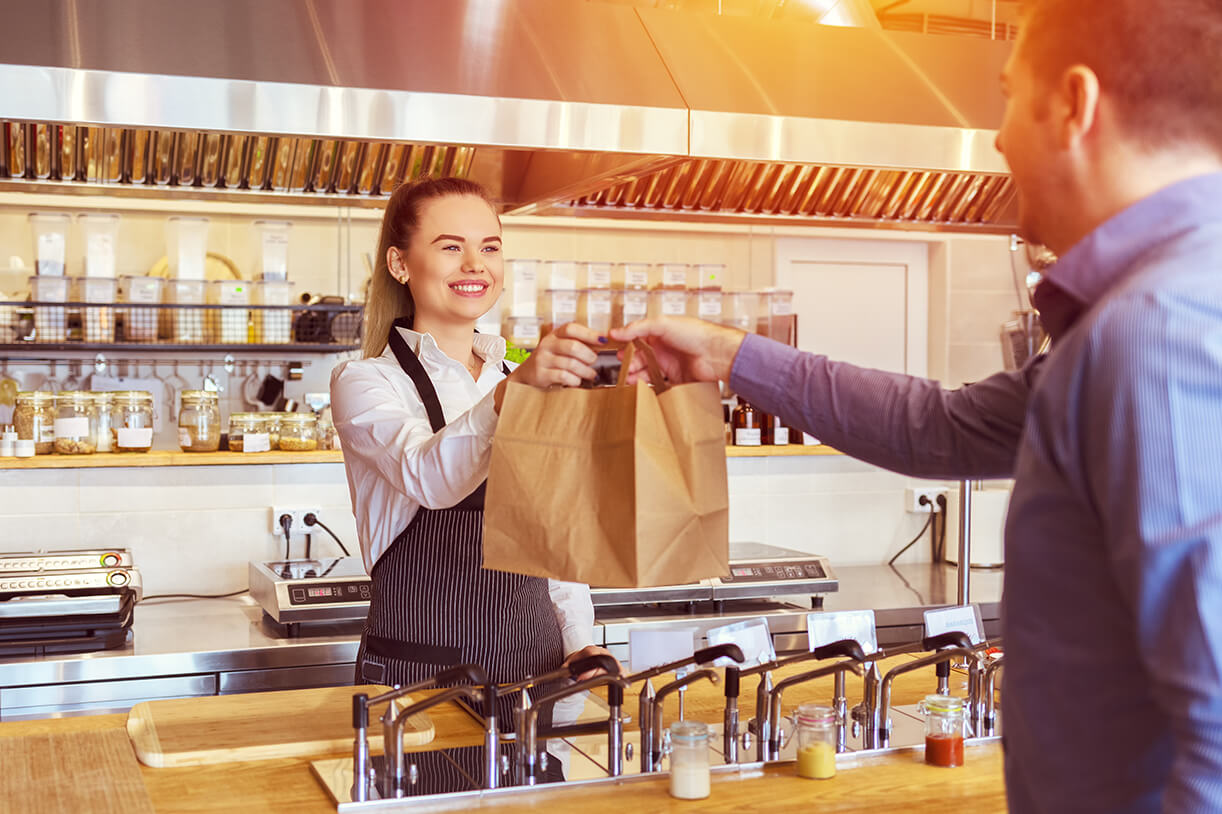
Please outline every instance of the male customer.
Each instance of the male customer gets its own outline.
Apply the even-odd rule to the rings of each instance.
[[[1061,256],[1035,294],[1053,349],[1017,372],[1001,373],[953,392],[933,382],[866,370],[695,321],[646,320],[612,335],[618,339],[647,338],[670,377],[680,380],[727,379],[741,395],[855,457],[917,477],[1015,477],[1007,527],[1003,625],[1007,663],[1003,704],[1008,797],[1012,811],[1222,812],[1222,3],[1217,0],[1039,0],[1029,3],[1018,44],[1001,81],[1009,103],[996,145],[1008,159],[1019,194],[1021,233]]]

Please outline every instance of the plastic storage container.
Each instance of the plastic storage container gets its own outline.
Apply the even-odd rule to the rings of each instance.
[[[508,280],[509,296],[507,304],[509,317],[533,317],[537,315],[539,290],[538,279],[540,264],[538,260],[524,259],[515,259],[508,262]]]
[[[268,221],[260,220],[253,224],[259,240],[260,252],[260,279],[266,281],[283,281],[287,279],[287,271],[289,236],[292,225],[289,221]]]
[[[35,454],[51,454],[54,450],[54,426],[56,418],[54,393],[35,391],[24,391],[17,393],[13,420],[19,440],[33,441]]]
[[[578,286],[578,264],[573,261],[547,261],[543,263],[541,285],[544,290],[575,290]]]
[[[77,218],[84,237],[84,273],[85,277],[114,279],[116,275],[116,264],[118,237],[120,218],[118,214],[82,214]]]
[[[814,779],[828,779],[834,776],[836,772],[837,724],[835,711],[831,707],[814,704],[803,704],[798,707],[796,718],[798,743],[797,748],[797,764],[798,774],[802,777]]]
[[[670,779],[669,790],[672,797],[689,800],[704,799],[710,795],[711,785],[709,758],[708,726],[702,722],[690,721],[678,721],[671,725]]]
[[[753,292],[728,292],[723,294],[722,315],[722,324],[730,327],[749,332],[754,332],[757,327],[756,311],[758,306],[758,295]]]
[[[164,327],[163,332],[172,342],[182,344],[200,344],[204,343],[205,313],[207,309],[186,307],[162,308]],[[207,284],[204,280],[172,279],[167,281],[164,300],[167,305],[184,306],[200,306],[206,303]]]
[[[92,454],[97,450],[94,439],[96,416],[95,400],[93,394],[88,392],[59,392],[55,398],[54,451],[58,454]]]
[[[179,447],[185,452],[214,452],[219,449],[221,424],[218,394],[212,391],[200,390],[184,390],[181,395],[181,403],[178,420]]]
[[[34,247],[35,271],[39,276],[64,276],[65,270],[67,237],[71,221],[70,215],[56,213],[36,213],[27,216],[33,233]]]
[[[701,289],[718,288],[723,288],[728,285],[727,268],[725,264],[705,264],[695,264],[692,269],[692,274],[694,278],[694,287]]]
[[[284,451],[312,451],[319,448],[317,427],[318,421],[312,413],[289,413],[283,415],[281,419],[278,448]]]
[[[247,453],[263,452],[271,450],[269,428],[267,418],[259,413],[235,413],[230,416],[229,424],[228,443],[230,450]]]
[[[614,327],[620,327],[644,318],[648,315],[649,295],[645,289],[626,289],[616,293],[612,319]]]
[[[682,263],[664,263],[659,266],[660,270],[661,284],[663,288],[678,289],[685,289],[692,286],[692,268],[690,264]]]
[[[608,262],[590,262],[585,264],[585,289],[608,289],[612,286],[613,274],[613,264]]]
[[[537,347],[541,337],[542,318],[534,316],[510,316],[505,319],[502,334],[507,341],[520,348],[532,349]]]
[[[647,289],[650,284],[650,263],[616,263],[613,272],[613,283],[615,287],[627,289]]]
[[[252,309],[255,343],[276,344],[289,344],[292,340],[292,304],[295,284],[290,281],[266,279],[249,284],[252,304],[263,306],[279,306],[274,309]]]
[[[795,345],[796,341],[796,322],[793,305],[793,292],[784,290],[759,292],[759,306],[757,331],[760,335],[768,337],[785,344]]]
[[[206,333],[210,342],[229,344],[243,344],[248,342],[250,313],[247,307],[251,302],[251,286],[248,282],[240,280],[224,280],[208,283],[208,300],[211,305],[238,306],[207,310],[208,329]]]
[[[96,452],[101,453],[112,452],[114,447],[114,438],[112,432],[114,393],[110,392],[93,392],[92,396],[94,401],[94,418],[92,424],[92,434]]]
[[[154,410],[152,393],[145,391],[122,391],[113,394],[113,405],[111,415],[111,426],[114,438],[114,450],[118,452],[147,452],[152,448],[154,420]]]
[[[685,290],[665,289],[658,289],[649,291],[649,315],[654,317],[659,316],[682,316],[687,313],[689,293]]]
[[[612,290],[608,288],[598,289],[590,288],[581,292],[577,320],[602,335],[606,334],[612,326],[613,307],[614,299]]]
[[[80,312],[82,341],[90,343],[112,343],[115,335],[115,310],[113,306],[117,298],[117,280],[110,278],[86,278],[72,278],[72,300],[79,303],[96,304],[96,307],[82,306]]]
[[[209,219],[200,217],[170,217],[167,222],[167,254],[170,277],[185,280],[204,280],[209,226]]]
[[[543,321],[540,335],[545,336],[553,331],[556,327],[576,320],[578,312],[578,291],[571,289],[550,289],[544,292],[541,314]]]
[[[723,300],[723,292],[718,289],[701,289],[692,294],[689,301],[689,315],[708,321],[718,323],[722,322]]]
[[[44,305],[35,305],[34,310],[35,341],[42,343],[61,343],[67,341],[67,310],[64,306]],[[30,278],[31,294],[33,301],[40,303],[63,303],[68,301],[69,279],[61,276],[37,276]]]
[[[134,306],[120,309],[124,324],[123,335],[124,340],[130,342],[156,342],[158,335],[158,317],[162,300],[165,280],[157,277],[126,275],[119,278],[119,301]]]

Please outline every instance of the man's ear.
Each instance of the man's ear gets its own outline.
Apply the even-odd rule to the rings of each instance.
[[[1056,98],[1053,104],[1053,115],[1059,117],[1059,135],[1062,147],[1072,147],[1080,145],[1093,131],[1099,121],[1100,84],[1096,73],[1085,65],[1073,65],[1064,72],[1055,90]]]

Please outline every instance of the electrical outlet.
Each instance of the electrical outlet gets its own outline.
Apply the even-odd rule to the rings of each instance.
[[[292,519],[292,524],[290,530],[290,537],[301,537],[308,533],[322,533],[320,528],[306,526],[304,519],[305,515],[311,513],[319,516],[319,510],[315,508],[291,508],[271,506],[270,523],[271,533],[279,538],[283,538],[283,530],[279,523],[280,516],[287,513]]]
[[[919,488],[907,488],[905,492],[906,512],[926,514],[930,511],[929,505],[921,505],[920,500],[923,495],[933,506],[934,511],[941,511],[936,501],[937,495],[948,496],[948,489],[944,487],[921,487]]]

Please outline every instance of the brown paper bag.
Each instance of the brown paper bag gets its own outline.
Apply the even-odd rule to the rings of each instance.
[[[655,388],[643,383],[625,385],[622,373],[619,386],[589,390],[571,388],[544,390],[509,381],[493,443],[485,502],[483,564],[486,568],[589,584],[595,587],[639,587],[686,583],[728,574],[728,497],[723,417],[717,388],[712,382]],[[658,369],[650,348],[640,344],[653,372]],[[633,347],[626,350],[623,371],[628,369]],[[660,372],[650,374],[654,381],[663,381]]]

